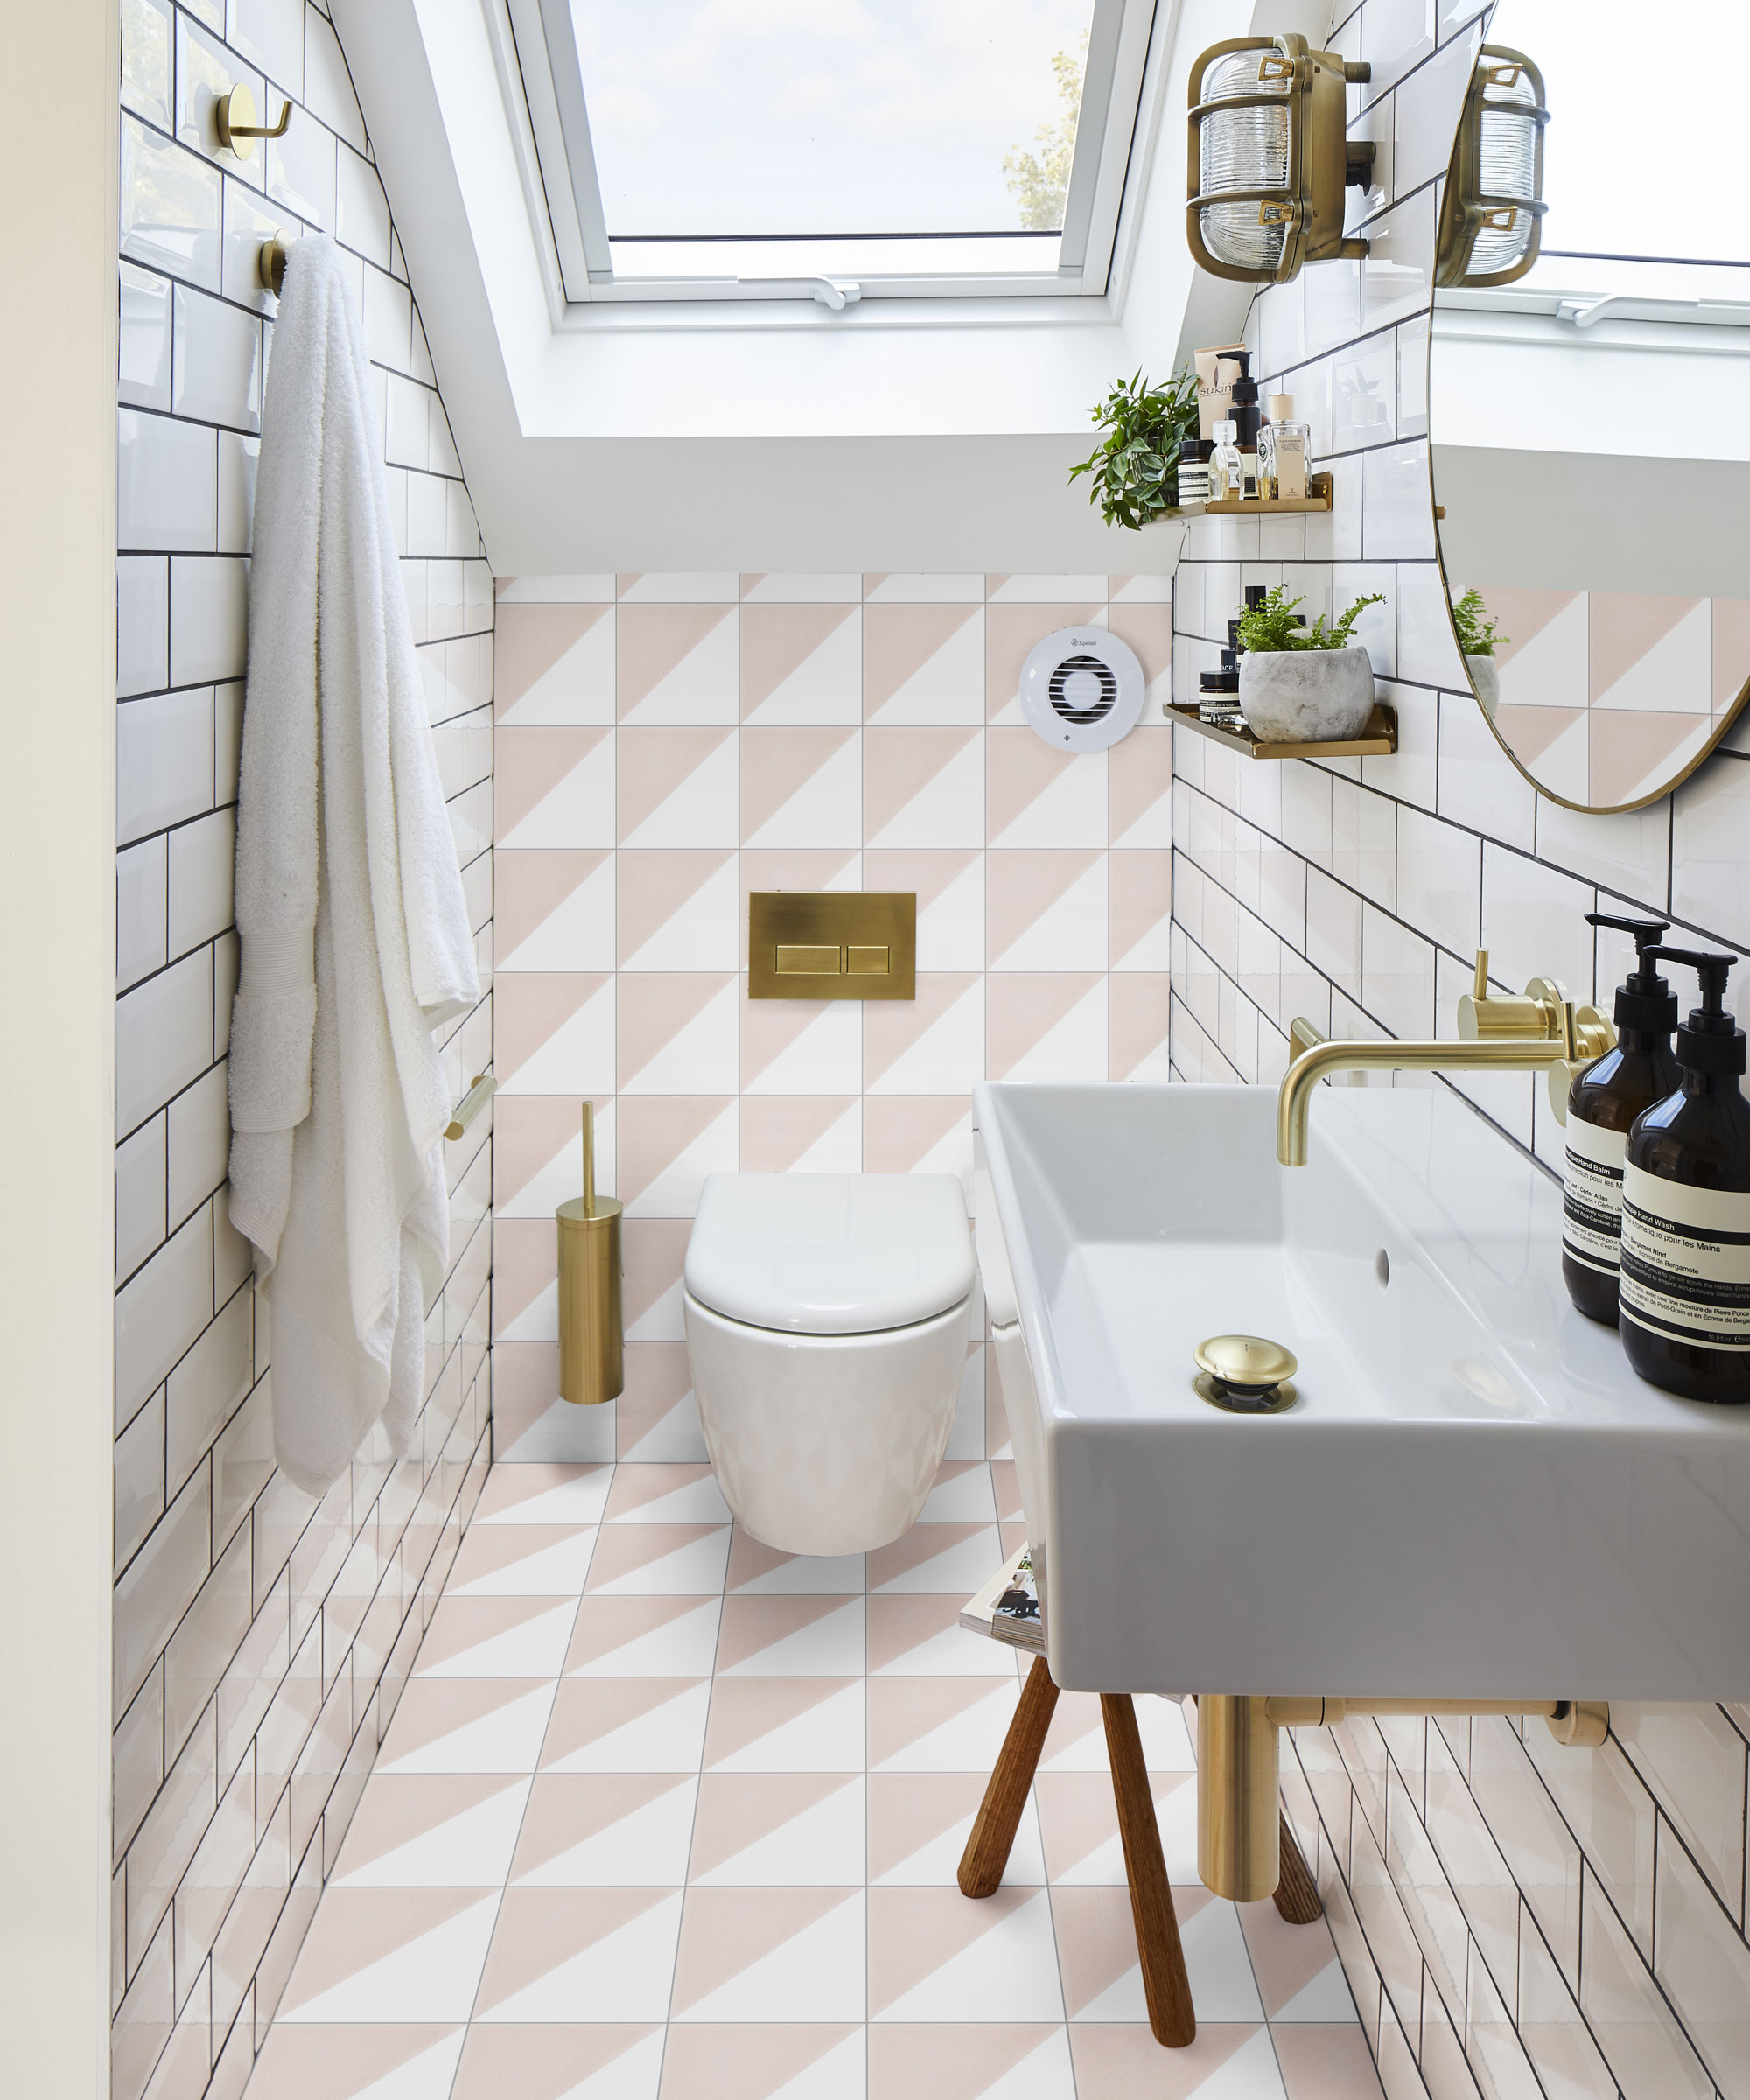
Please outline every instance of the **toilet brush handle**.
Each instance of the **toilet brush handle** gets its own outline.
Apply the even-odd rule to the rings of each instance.
[[[583,1186],[583,1208],[584,1217],[593,1217],[596,1214],[592,1102],[585,1097],[582,1104]]]

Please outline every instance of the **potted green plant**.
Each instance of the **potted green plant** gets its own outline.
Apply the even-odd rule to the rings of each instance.
[[[1495,657],[1496,646],[1512,640],[1498,633],[1498,620],[1488,616],[1488,608],[1480,592],[1471,589],[1452,605],[1453,624],[1476,696],[1487,717],[1493,721],[1499,701],[1499,668]]]
[[[1093,454],[1071,470],[1069,480],[1091,474],[1090,501],[1098,504],[1104,522],[1137,529],[1158,519],[1179,516],[1177,472],[1182,444],[1196,429],[1199,418],[1196,374],[1183,369],[1164,386],[1152,386],[1138,371],[1130,382],[1119,382],[1090,415],[1107,435]]]
[[[1355,738],[1362,733],[1375,705],[1374,671],[1367,650],[1351,640],[1354,626],[1367,606],[1384,602],[1382,593],[1359,597],[1328,629],[1321,614],[1307,627],[1295,613],[1302,598],[1289,599],[1278,586],[1239,618],[1241,710],[1253,734],[1264,742],[1331,742]]]

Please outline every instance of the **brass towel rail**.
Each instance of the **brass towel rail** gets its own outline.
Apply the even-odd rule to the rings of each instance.
[[[496,1078],[488,1074],[475,1076],[469,1088],[457,1107],[444,1133],[447,1139],[454,1141],[462,1138],[496,1089]]]

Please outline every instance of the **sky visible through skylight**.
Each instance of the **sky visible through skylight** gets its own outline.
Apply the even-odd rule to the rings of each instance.
[[[1750,227],[1743,199],[1742,37],[1750,18],[1750,0],[1694,0],[1651,12],[1638,0],[1501,0],[1488,41],[1523,51],[1543,70],[1551,117],[1545,141],[1545,249],[1606,255],[1750,262]],[[1732,296],[1750,297],[1749,283]]]
[[[571,0],[607,231],[615,241],[656,236],[1018,233],[1052,216],[1012,158],[1030,152],[1044,172],[1054,143],[1061,167],[1071,130],[1054,57],[1065,52],[1078,66],[1093,0]]]

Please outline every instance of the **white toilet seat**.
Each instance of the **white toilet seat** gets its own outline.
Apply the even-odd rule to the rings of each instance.
[[[915,1520],[942,1460],[963,1375],[975,1270],[960,1183],[951,1176],[713,1175],[707,1178],[687,1253],[683,1307],[694,1384],[708,1452],[730,1508],[750,1534],[784,1551],[827,1556],[867,1551],[899,1537]]]

